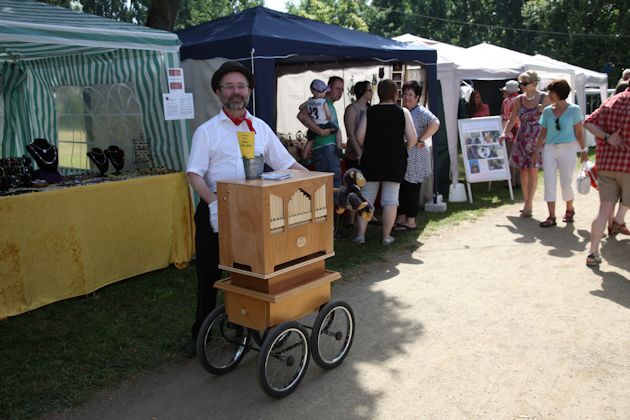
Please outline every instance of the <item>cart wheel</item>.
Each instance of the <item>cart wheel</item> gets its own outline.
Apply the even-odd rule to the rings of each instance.
[[[336,367],[341,364],[347,355],[352,344],[354,333],[354,314],[349,304],[342,301],[335,301],[327,304],[322,308],[316,318],[310,338],[311,348],[311,354],[316,364],[324,369],[331,369]]]
[[[257,365],[259,383],[264,392],[273,397],[280,398],[286,396],[295,390],[305,375],[309,361],[308,335],[304,327],[295,321],[288,321],[271,330],[263,343]]]
[[[225,307],[222,305],[215,308],[206,318],[199,332],[197,343],[197,352],[199,360],[205,370],[216,375],[224,374],[235,368],[240,362],[246,353],[248,341],[248,332],[247,328],[234,324],[229,322],[225,311]]]

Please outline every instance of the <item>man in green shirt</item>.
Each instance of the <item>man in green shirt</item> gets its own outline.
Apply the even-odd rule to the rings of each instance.
[[[336,133],[331,134],[331,129],[323,129],[316,124],[309,115],[306,107],[302,107],[297,116],[301,123],[317,134],[313,141],[313,165],[317,171],[326,172],[330,172],[334,173],[333,184],[335,188],[341,187],[341,172],[339,158],[337,150],[341,150],[342,139],[340,130],[336,130]],[[336,111],[333,104],[342,97],[344,89],[344,80],[337,76],[332,76],[328,82],[329,90],[326,95],[326,101],[331,113],[331,122],[339,128],[339,125]]]

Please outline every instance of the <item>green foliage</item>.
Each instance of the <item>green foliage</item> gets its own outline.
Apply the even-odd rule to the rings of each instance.
[[[264,0],[182,0],[174,30],[178,30],[198,25],[202,23],[245,10],[252,7],[261,6],[264,4]]]
[[[323,22],[337,25],[356,30],[367,32],[369,28],[366,18],[366,10],[368,9],[367,0],[299,0],[299,3],[288,2],[287,7],[287,11],[292,14]]]
[[[619,78],[623,67],[630,67],[630,55],[628,49],[630,30],[630,8],[627,0],[608,1],[598,0],[530,0],[523,5],[523,24],[531,29],[579,34],[589,34],[593,36],[569,35],[571,36],[545,33],[532,34],[522,51],[529,53],[540,53],[603,73],[605,64],[609,63],[615,67],[609,76],[609,85],[614,86]]]
[[[64,7],[116,20],[133,23],[143,23],[146,19],[147,13],[152,0],[132,0],[129,8],[126,5],[126,0],[39,0],[47,3]]]
[[[390,37],[409,33],[465,47],[485,42],[530,54],[539,53],[602,73],[607,65],[612,68],[609,78],[611,87],[615,85],[623,68],[630,66],[630,57],[627,46],[630,39],[630,8],[627,0],[295,0],[287,5],[289,13],[328,23]],[[182,0],[174,29],[182,29],[255,6],[264,4],[264,0]],[[80,0],[85,12],[129,22],[144,23],[152,0],[132,0],[130,10],[124,7],[125,0]],[[43,0],[64,7],[70,7],[72,0]]]
[[[369,32],[389,37],[408,33],[465,47],[485,42],[530,54],[539,53],[603,73],[606,63],[615,67],[609,76],[610,84],[615,85],[623,67],[630,67],[630,56],[627,52],[630,30],[630,9],[627,0],[412,0],[363,0],[353,2],[360,17],[367,23]],[[299,4],[291,4],[288,12],[347,27],[352,27],[342,7],[343,2],[338,0],[301,0]]]

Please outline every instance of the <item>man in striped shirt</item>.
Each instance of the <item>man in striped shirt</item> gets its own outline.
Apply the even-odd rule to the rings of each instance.
[[[590,266],[596,266],[602,261],[599,252],[599,244],[609,217],[616,203],[621,197],[621,205],[630,206],[630,87],[624,91],[610,98],[585,120],[585,127],[596,136],[596,164],[598,171],[598,180],[600,199],[600,205],[599,212],[591,227],[591,245],[586,264]]]

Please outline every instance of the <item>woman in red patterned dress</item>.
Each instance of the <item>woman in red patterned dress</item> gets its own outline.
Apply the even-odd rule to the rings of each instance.
[[[542,164],[542,157],[540,153],[536,162],[532,162],[531,158],[535,150],[536,143],[541,127],[539,123],[539,119],[543,109],[552,102],[547,95],[537,90],[537,84],[540,79],[535,71],[527,71],[518,76],[519,85],[523,93],[515,98],[512,107],[512,114],[500,137],[500,141],[506,138],[511,139],[511,130],[518,119],[520,124],[514,143],[510,157],[510,166],[520,169],[520,178],[524,201],[524,207],[521,211],[521,217],[532,217],[533,198],[536,190],[538,169]]]

